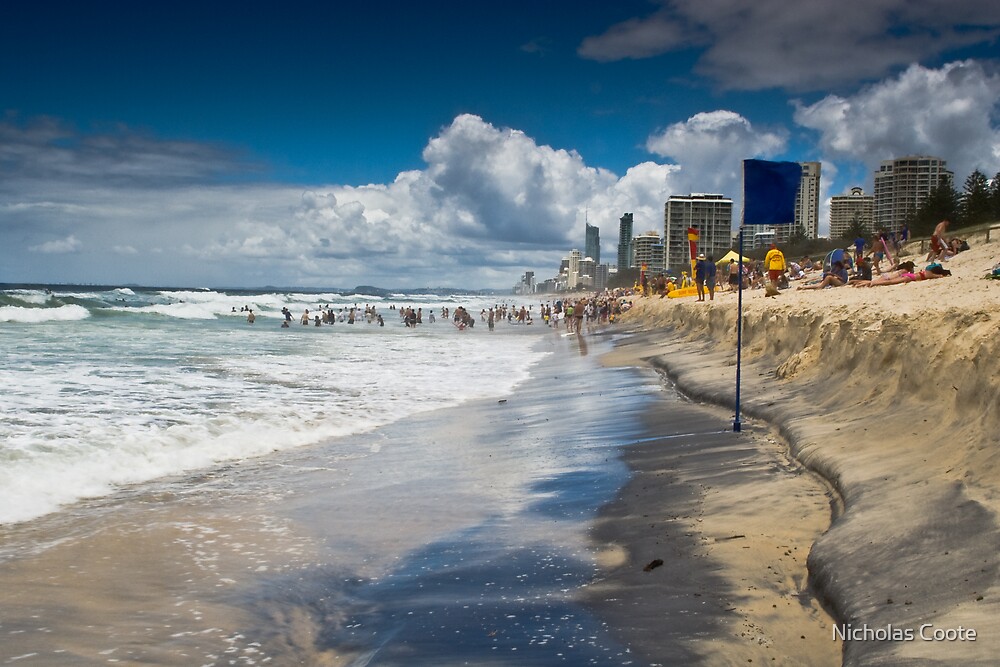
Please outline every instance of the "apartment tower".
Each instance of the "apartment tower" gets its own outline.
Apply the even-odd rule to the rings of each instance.
[[[939,185],[943,176],[953,180],[953,174],[946,169],[946,160],[931,156],[909,156],[882,162],[874,181],[874,225],[877,230],[882,229],[888,232],[898,232],[907,220],[924,202],[932,191]]]
[[[868,232],[873,232],[874,195],[865,195],[861,187],[853,187],[850,193],[831,197],[830,220],[830,238],[835,239],[843,238],[855,217],[863,224]]]
[[[689,227],[697,229],[699,234],[698,251],[718,259],[732,247],[732,200],[720,194],[693,193],[687,196],[672,195],[665,204],[664,241],[666,258],[666,268],[680,271],[690,267],[689,247],[687,231]]]

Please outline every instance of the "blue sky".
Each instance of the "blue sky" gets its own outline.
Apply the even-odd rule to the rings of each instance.
[[[998,42],[1000,9],[969,1],[812,2],[704,0],[599,2],[534,2],[210,3],[43,3],[5,8],[0,45],[0,281],[127,283],[194,286],[511,286],[526,269],[547,278],[570,248],[583,246],[584,217],[601,228],[603,254],[613,257],[620,214],[634,211],[637,230],[662,229],[662,204],[671,193],[720,192],[739,201],[741,159],[822,160],[824,199],[858,185],[870,190],[873,170],[882,159],[924,152],[946,158],[960,183],[976,167],[991,176],[1000,169]]]

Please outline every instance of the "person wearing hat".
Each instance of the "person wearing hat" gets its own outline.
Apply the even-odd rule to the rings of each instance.
[[[705,282],[707,275],[707,267],[706,256],[703,254],[699,254],[696,259],[697,259],[694,270],[695,278],[695,283],[697,291],[697,301],[704,301]]]
[[[775,243],[771,243],[770,248],[764,259],[764,267],[768,274],[769,280],[776,289],[779,278],[786,268],[784,256]]]

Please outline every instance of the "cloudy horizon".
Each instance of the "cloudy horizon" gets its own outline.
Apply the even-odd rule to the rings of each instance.
[[[23,39],[6,48],[0,125],[0,225],[4,239],[0,281],[250,287],[277,285],[311,288],[351,286],[508,288],[528,269],[545,280],[572,248],[583,248],[585,219],[600,228],[604,258],[614,256],[620,216],[632,211],[637,232],[663,229],[663,204],[670,195],[709,191],[731,197],[738,218],[743,158],[823,162],[820,234],[828,232],[828,199],[857,185],[871,192],[873,174],[882,160],[925,153],[946,159],[958,186],[976,168],[991,178],[1000,170],[999,83],[996,54],[1000,10],[963,2],[840,3],[836,9],[817,2],[786,10],[778,0],[767,0],[744,12],[736,0],[679,1],[602,6],[572,22],[530,13],[529,5],[512,4],[531,19],[521,33],[506,24],[492,27],[477,40],[451,40],[453,76],[405,65],[421,46],[436,63],[441,55],[424,42],[359,61],[368,76],[329,67],[349,67],[343,54],[325,54],[323,71],[346,79],[345,88],[325,91],[299,60],[254,70],[270,94],[280,84],[286,100],[248,105],[243,115],[234,116],[228,102],[246,88],[242,79],[224,86],[212,70],[197,78],[200,51],[174,65],[154,63],[157,39],[137,56],[149,60],[125,77],[105,55],[82,58],[81,71],[96,84],[120,86],[118,96],[96,89],[100,104],[77,98],[54,64],[32,58]],[[182,70],[194,92],[176,93],[184,102],[171,102],[173,67]],[[40,25],[41,19],[23,8],[6,31]],[[393,113],[389,84],[414,87]],[[304,99],[330,111],[313,120],[298,113]],[[363,115],[349,100],[365,100],[370,112]],[[478,15],[457,17],[449,26],[465,25]],[[495,69],[474,76],[485,60]],[[432,6],[460,12],[451,2]]]

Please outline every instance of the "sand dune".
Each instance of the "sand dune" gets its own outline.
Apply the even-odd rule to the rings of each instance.
[[[938,660],[951,664],[993,664],[1000,651],[1000,578],[1000,530],[997,519],[1000,503],[1000,281],[982,279],[1000,259],[1000,242],[972,237],[971,249],[944,263],[954,274],[944,279],[875,288],[841,288],[812,291],[786,290],[770,299],[761,291],[745,292],[742,379],[743,413],[763,418],[778,426],[799,462],[826,478],[842,497],[844,511],[814,545],[809,558],[810,574],[839,621],[856,630],[893,628],[912,631],[914,638],[848,640],[844,644],[845,664],[912,664]],[[691,299],[639,298],[623,320],[629,326],[662,332],[661,342],[650,344],[646,360],[671,374],[685,392],[697,398],[731,406],[735,395],[736,294],[719,293],[714,302],[698,303]],[[936,641],[933,633],[963,629],[962,638]],[[916,247],[909,257],[923,266]]]

